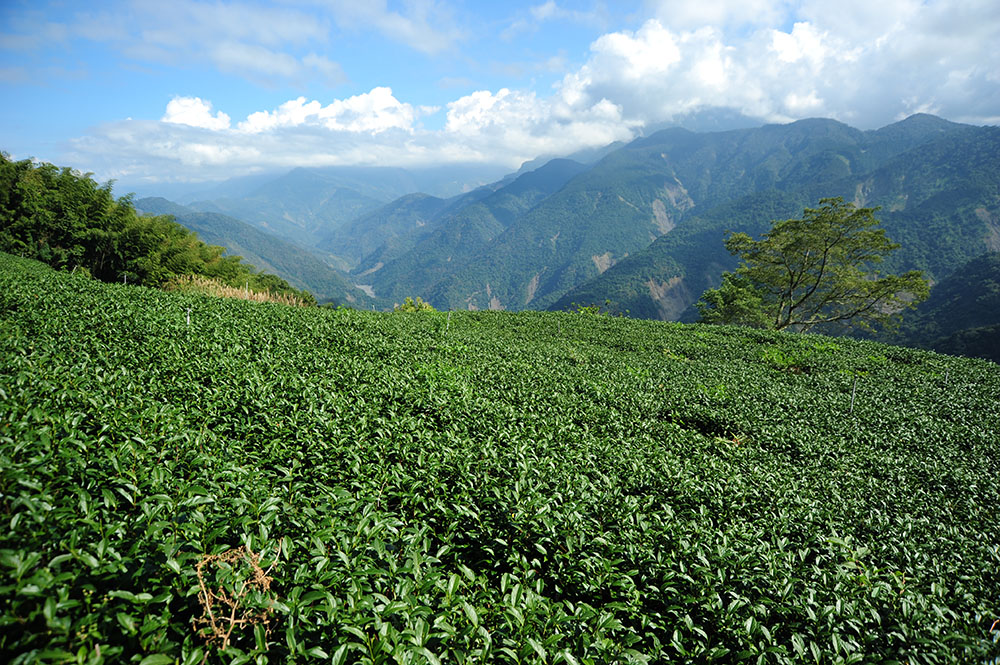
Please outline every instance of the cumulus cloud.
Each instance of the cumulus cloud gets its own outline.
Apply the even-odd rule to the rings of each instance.
[[[785,121],[812,115],[830,116],[865,128],[879,126],[923,109],[934,109],[950,118],[974,122],[995,118],[1000,101],[997,73],[1000,69],[1000,52],[982,47],[1000,38],[1000,12],[983,0],[927,4],[911,0],[890,0],[885,3],[850,0],[846,6],[813,0],[798,6],[757,0],[750,2],[690,3],[656,2],[659,18],[648,19],[638,30],[609,33],[594,41],[588,62],[565,77],[556,92],[572,103],[592,103],[604,97],[622,106],[623,118],[645,123],[664,122],[702,107],[729,107],[766,120]]]
[[[192,127],[214,130],[221,130],[228,129],[230,125],[230,117],[221,111],[212,116],[212,104],[197,97],[176,97],[167,104],[166,111],[161,120],[166,123],[186,125]]]
[[[813,116],[833,117],[862,128],[876,128],[916,112],[934,112],[956,121],[990,124],[1000,121],[1000,50],[983,47],[1000,41],[1000,14],[993,0],[957,0],[946,2],[845,0],[835,6],[825,1],[724,0],[701,4],[665,0],[649,4],[652,16],[634,28],[606,33],[593,40],[584,59],[548,90],[504,88],[482,89],[451,100],[440,109],[422,107],[419,99],[398,99],[388,87],[377,86],[364,93],[334,100],[291,99],[278,107],[254,112],[235,124],[207,100],[189,96],[172,99],[160,123],[125,121],[104,126],[73,144],[82,153],[135,156],[126,168],[143,170],[141,154],[149,154],[150,164],[184,163],[188,174],[235,175],[262,168],[302,165],[362,164],[409,165],[462,161],[502,162],[512,166],[541,154],[562,154],[635,136],[642,128],[684,117],[706,108],[726,107],[766,121],[786,121]],[[281,38],[254,24],[217,40],[212,57],[221,65],[237,70],[254,67],[261,76],[288,77],[302,67],[335,78],[343,75],[336,63],[316,54],[282,58]],[[430,40],[452,45],[459,37],[450,32],[438,33],[431,16],[441,8],[432,3],[411,3],[406,14],[388,8],[384,2],[363,3],[333,2],[337,22],[375,25],[420,49],[433,49]],[[544,2],[527,11],[533,21],[554,20],[563,10],[556,2]],[[423,119],[440,112],[438,129],[425,129]],[[295,29],[291,18],[278,32]]]
[[[317,100],[309,101],[302,97],[286,102],[274,111],[261,111],[250,114],[246,121],[239,123],[238,129],[243,132],[255,134],[280,128],[291,128],[305,126],[320,126],[332,131],[365,132],[376,134],[393,129],[411,132],[419,111],[409,104],[403,103],[394,97],[390,88],[378,87],[369,92],[341,100],[336,100],[323,107]]]
[[[421,119],[442,109],[415,106],[397,99],[389,88],[377,87],[365,93],[325,103],[300,97],[286,102],[272,110],[256,111],[234,125],[227,113],[215,109],[210,101],[195,97],[178,97],[169,102],[161,121],[125,120],[95,128],[89,135],[72,141],[72,159],[105,176],[128,180],[155,179],[169,172],[171,179],[200,180],[254,173],[263,169],[356,164],[414,166],[461,162],[501,163],[513,168],[540,154],[558,154],[629,138],[634,130],[621,116],[621,108],[608,100],[600,100],[586,108],[569,106],[558,97],[541,98],[535,93],[502,89],[495,93],[483,90],[462,97],[446,105],[444,126],[436,131],[423,128]]]

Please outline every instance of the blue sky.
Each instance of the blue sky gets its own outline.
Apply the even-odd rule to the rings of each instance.
[[[867,130],[921,111],[972,124],[1000,124],[1000,4],[993,0],[838,0],[697,0],[636,0],[625,2],[405,0],[280,0],[276,1],[128,0],[84,3],[68,0],[3,0],[0,13],[0,148],[16,158],[32,157],[134,184],[211,180],[302,165],[369,164],[409,166],[471,162],[501,163],[515,169],[524,160],[630,139],[647,128],[722,106],[771,123],[823,115]]]

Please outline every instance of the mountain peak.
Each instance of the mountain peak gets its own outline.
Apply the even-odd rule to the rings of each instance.
[[[927,113],[916,113],[904,119],[881,128],[870,133],[876,139],[899,141],[899,140],[924,141],[933,139],[948,132],[970,126],[949,121]]]

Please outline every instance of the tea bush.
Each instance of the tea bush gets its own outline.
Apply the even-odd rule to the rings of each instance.
[[[285,660],[339,663],[544,662],[977,663],[1000,659],[1000,434],[1000,368],[991,363],[863,342],[737,328],[693,326],[559,313],[452,312],[411,316],[254,303],[96,282],[0,254],[0,660],[7,662],[261,663]]]

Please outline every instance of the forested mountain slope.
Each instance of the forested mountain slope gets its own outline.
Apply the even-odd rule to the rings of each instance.
[[[576,175],[586,170],[586,166],[571,160],[556,159],[510,180],[495,190],[475,199],[468,197],[458,205],[451,205],[446,213],[431,221],[432,228],[396,259],[381,266],[385,253],[380,251],[364,259],[357,271],[369,274],[377,295],[400,300],[411,293],[434,293],[435,285],[468,265],[498,237],[525,214],[557,192]],[[524,258],[511,255],[508,264],[512,270]]]
[[[989,358],[1000,364],[1000,252],[995,251],[984,254],[965,264],[934,287],[928,300],[906,315],[900,327],[900,340],[906,343],[949,353]]]
[[[324,232],[320,236],[318,247],[335,252],[349,270],[362,273],[372,266],[383,264],[408,251],[434,228],[434,224],[439,216],[452,202],[448,200],[421,193],[413,193],[401,197],[373,211],[360,216],[341,226]],[[366,266],[357,268],[361,260],[366,260]]]
[[[714,207],[688,218],[683,226],[660,238],[647,247],[626,258],[599,277],[570,290],[550,307],[554,310],[565,310],[577,305],[600,305],[616,313],[634,317],[664,320],[692,320],[693,312],[691,307],[705,289],[717,286],[723,271],[732,269],[736,263],[723,244],[727,230],[738,230],[757,235],[768,229],[768,220],[791,218],[799,215],[808,201],[802,193],[769,190]]]
[[[723,229],[765,228],[769,220],[740,212],[741,200],[753,209],[759,201],[777,197],[797,201],[797,206],[775,208],[763,202],[760,210],[787,210],[790,216],[823,196],[844,195],[847,199],[899,210],[902,196],[911,196],[907,177],[925,193],[918,204],[941,223],[951,223],[956,215],[975,215],[983,193],[970,183],[995,168],[989,156],[992,140],[979,129],[951,123],[932,116],[916,116],[882,129],[865,133],[833,120],[815,119],[751,129],[699,134],[674,127],[634,141],[575,174],[546,197],[531,201],[503,223],[470,204],[449,214],[467,218],[464,226],[443,226],[419,238],[411,252],[384,262],[377,251],[362,260],[358,270],[367,272],[377,292],[402,294],[407,288],[441,308],[540,308],[564,305],[572,290],[596,279],[584,289],[595,301],[614,300],[621,308],[658,316],[675,316],[700,293],[694,284],[685,285],[687,296],[654,294],[671,288],[671,281],[682,274],[645,275],[640,284],[655,278],[653,305],[627,301],[600,279],[605,271],[664,236],[660,243],[687,245],[687,255],[716,255]],[[923,261],[918,246],[899,260],[933,271],[951,268],[984,248],[963,218],[961,229],[953,229],[954,248]],[[943,216],[932,211],[935,203],[957,202],[961,187],[971,188],[959,207]],[[974,148],[985,157],[982,164],[948,165]],[[709,238],[707,225],[722,224],[719,240]],[[736,213],[727,226],[716,207]],[[927,176],[941,170],[944,182],[927,183]],[[699,260],[713,271],[727,261]],[[919,245],[921,231],[914,230],[911,239]],[[643,261],[645,272],[658,261]],[[700,273],[703,269],[692,266],[683,270]],[[936,152],[927,147],[941,143]]]
[[[917,146],[890,157],[872,170],[827,180],[796,177],[781,182],[783,186],[705,210],[703,206],[691,211],[683,225],[591,282],[566,293],[552,307],[565,308],[571,303],[603,303],[609,299],[614,309],[645,317],[675,319],[681,316],[708,286],[715,286],[722,271],[735,267],[735,260],[724,251],[725,231],[743,231],[756,235],[768,228],[772,220],[799,217],[804,207],[814,207],[821,196],[841,196],[862,206],[882,206],[877,215],[890,238],[902,246],[882,265],[885,271],[924,270],[932,280],[940,280],[968,260],[988,250],[1000,247],[1000,128],[952,127],[931,121],[930,128],[943,130],[919,134],[927,140],[923,144],[908,134],[905,143]],[[851,161],[841,152],[811,159],[813,165],[839,163],[843,169],[851,170]],[[884,155],[892,152],[879,142],[887,141],[879,132],[868,134],[865,145],[875,145]],[[870,158],[858,147],[857,165]],[[911,123],[926,131],[928,123],[918,121]],[[819,166],[819,172],[833,173],[835,169]],[[906,126],[892,132],[899,135]]]
[[[260,270],[280,275],[295,287],[311,291],[320,302],[330,302],[369,309],[373,301],[364,292],[353,285],[346,275],[302,247],[265,233],[242,221],[219,213],[205,213],[159,198],[146,198],[135,201],[136,208],[144,212],[161,215],[172,215],[179,224],[197,233],[200,238],[208,243],[225,247],[229,254],[237,255]]]

